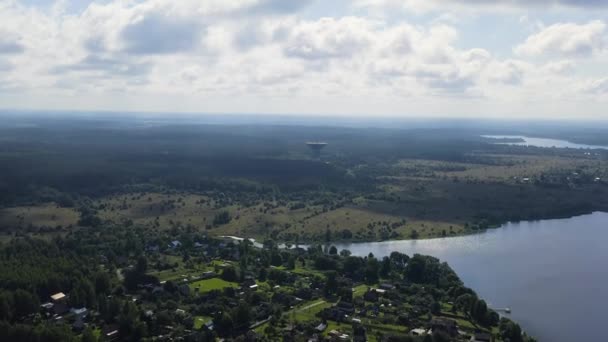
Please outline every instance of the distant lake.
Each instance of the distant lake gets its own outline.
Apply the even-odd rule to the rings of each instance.
[[[516,146],[529,146],[549,148],[555,147],[556,148],[590,149],[607,149],[608,151],[608,146],[579,144],[563,140],[540,138],[522,136],[500,135],[482,135],[483,138],[498,139],[520,139],[524,141],[518,142],[496,142],[495,144],[511,145]]]
[[[512,308],[512,315],[507,315],[520,324],[524,330],[541,341],[558,342],[585,341],[606,341],[605,313],[608,303],[608,213],[597,213],[566,219],[531,221],[507,224],[498,229],[489,230],[483,233],[469,236],[412,241],[395,241],[364,243],[336,244],[339,250],[348,249],[355,255],[366,256],[371,252],[377,257],[388,256],[393,250],[412,255],[416,253],[434,256],[449,263],[467,286],[472,288],[494,308]]]

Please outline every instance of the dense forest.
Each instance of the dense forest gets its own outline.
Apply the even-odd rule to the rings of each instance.
[[[308,241],[323,241],[327,228],[338,238],[361,241],[456,235],[491,228],[510,221],[559,217],[587,213],[608,208],[605,191],[607,153],[603,150],[584,153],[576,150],[500,145],[481,135],[500,131],[497,125],[444,127],[431,125],[397,128],[342,127],[317,125],[259,124],[210,124],[200,120],[192,122],[113,118],[87,118],[67,116],[32,119],[10,116],[0,127],[0,211],[0,228],[8,232],[50,230],[104,221],[131,222],[135,224],[184,225],[189,224],[166,216],[172,211],[200,229],[211,229],[218,235],[234,234],[294,241],[296,236]],[[329,143],[318,159],[306,146],[309,140]],[[214,217],[203,217],[207,210],[211,216],[226,212],[235,219],[212,223]],[[50,217],[44,220],[33,219],[30,210],[37,210]],[[359,215],[358,227],[346,221],[349,214]],[[148,204],[130,202],[134,199],[149,198]],[[118,196],[125,196],[119,206],[113,203]],[[82,216],[77,222],[69,218],[75,215]],[[165,196],[163,201],[156,202],[157,195]],[[518,126],[516,132],[523,132],[525,127]]]

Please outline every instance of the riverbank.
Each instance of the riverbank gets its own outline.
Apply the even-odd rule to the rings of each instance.
[[[395,238],[383,240],[363,240],[333,239],[330,242],[321,240],[306,240],[298,241],[298,246],[307,245],[349,244],[368,243],[395,242],[398,241],[420,241],[455,238],[483,234],[489,231],[500,229],[508,225],[524,222],[533,222],[551,220],[570,219],[597,213],[608,213],[608,211],[585,211],[572,214],[559,215],[555,216],[534,218],[529,220],[509,221],[499,224],[493,225],[489,227],[477,229],[469,229],[457,234],[443,236],[441,235],[420,237],[415,239],[411,238]],[[264,239],[259,237],[252,237],[247,239],[249,240],[259,247],[263,247],[263,243]],[[290,241],[276,240],[275,243],[277,243],[281,246],[296,246],[296,241]],[[242,241],[246,238],[235,236],[220,235],[219,238],[227,238],[236,241]]]
[[[608,239],[608,213],[596,212],[591,214],[564,219],[539,220],[505,224],[499,229],[488,230],[480,234],[459,237],[418,240],[334,244],[339,250],[347,249],[354,255],[365,256],[371,253],[380,258],[396,251],[410,255],[416,254],[431,255],[447,262],[460,276],[466,285],[472,288],[494,308],[510,308],[512,312],[509,317],[521,324],[526,331],[541,341],[565,342],[603,340],[603,298],[608,298],[608,288],[602,285],[608,282],[608,273],[598,271],[598,265],[603,265],[608,257],[604,244]],[[586,290],[581,292],[582,283]]]

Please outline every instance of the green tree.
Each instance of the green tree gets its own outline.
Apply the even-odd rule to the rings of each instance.
[[[249,327],[251,319],[251,309],[249,305],[245,302],[241,301],[232,316],[234,325],[238,328],[244,329]]]
[[[337,273],[334,271],[330,271],[326,273],[326,280],[325,289],[326,295],[331,295],[336,293],[338,289]]]
[[[366,283],[371,284],[373,284],[378,283],[379,279],[379,271],[380,267],[379,263],[377,259],[373,257],[368,257],[367,262],[364,273],[365,275],[365,279]]]
[[[296,265],[296,259],[294,255],[290,255],[287,261],[287,266],[286,266],[288,270],[294,270]]]
[[[82,335],[81,342],[97,342],[97,339],[94,334],[91,328],[90,327],[86,327]]]
[[[238,274],[236,270],[233,266],[229,266],[225,268],[222,273],[221,276],[222,279],[230,282],[234,282],[238,280]]]
[[[259,271],[258,276],[259,281],[263,282],[267,280],[268,272],[268,271],[265,267],[261,267]]]
[[[217,317],[213,319],[215,329],[221,337],[222,336],[230,336],[233,330],[234,326],[233,320],[231,316],[229,314],[224,312],[217,315]]]
[[[329,250],[329,254],[332,255],[336,255],[338,254],[338,250],[337,250],[336,246],[334,246],[332,245]]]
[[[344,249],[340,251],[340,256],[345,257],[347,257],[351,255],[351,253],[348,249]]]
[[[146,273],[148,268],[148,262],[146,257],[142,255],[138,258],[137,262],[136,267],[135,269],[137,273],[142,274]]]
[[[111,288],[111,282],[110,277],[107,273],[103,272],[97,272],[94,277],[95,286],[95,290],[97,294],[107,294],[110,292]]]
[[[391,271],[392,265],[390,258],[385,256],[382,260],[380,270],[380,276],[387,279]]]
[[[31,294],[31,293],[21,289],[19,289],[14,292],[13,298],[14,308],[15,317],[23,317],[30,314],[38,311],[39,303],[38,298]]]
[[[9,293],[5,292],[0,294],[0,321],[10,321],[12,318],[12,314],[13,300],[12,296]]]
[[[221,213],[216,214],[213,220],[213,224],[214,226],[218,226],[228,224],[231,220],[230,214],[226,211],[219,212]]]
[[[519,325],[503,317],[500,322],[499,329],[502,338],[511,342],[522,342],[523,340],[522,333],[521,329]]]

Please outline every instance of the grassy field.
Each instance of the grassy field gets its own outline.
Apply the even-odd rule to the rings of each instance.
[[[219,209],[214,207],[211,201],[206,197],[190,194],[186,195],[149,193],[138,193],[105,198],[95,203],[100,207],[99,216],[103,219],[118,223],[132,220],[134,224],[145,225],[161,229],[166,229],[175,225],[191,225],[200,230],[205,230],[212,235],[229,235],[254,237],[262,239],[270,234],[272,230],[278,230],[283,234],[298,234],[304,238],[324,235],[327,228],[335,232],[335,240],[341,239],[341,232],[347,228],[360,240],[375,240],[378,233],[374,231],[376,227],[369,229],[368,225],[398,225],[394,230],[400,238],[409,238],[415,229],[419,238],[439,236],[443,230],[460,235],[463,231],[462,224],[427,220],[412,220],[408,217],[374,211],[367,201],[363,200],[350,206],[323,212],[320,208],[312,206],[303,209],[291,210],[285,206],[276,208],[263,212],[261,204],[249,207],[230,206]],[[233,219],[229,223],[218,228],[209,227],[215,214],[221,210],[227,210]],[[406,225],[400,225],[404,220]]]
[[[192,290],[196,291],[197,288],[199,293],[204,293],[215,290],[221,290],[230,287],[234,288],[238,288],[239,285],[237,283],[229,282],[223,280],[219,278],[213,278],[211,279],[202,280],[190,283],[189,286]]]
[[[31,226],[36,227],[46,227],[55,228],[58,226],[65,228],[76,225],[79,218],[78,212],[72,208],[61,208],[53,203],[48,203],[37,206],[15,207],[0,210],[0,228],[27,228]]]
[[[298,234],[301,242],[325,241],[327,229],[332,232],[331,240],[373,241],[394,239],[427,238],[468,234],[475,231],[471,227],[485,228],[509,221],[576,215],[596,210],[608,210],[608,189],[604,182],[592,181],[596,179],[608,180],[608,162],[590,157],[558,155],[502,155],[480,153],[470,157],[478,162],[467,163],[413,159],[400,160],[392,164],[382,166],[377,177],[378,182],[377,191],[372,194],[352,194],[340,206],[326,207],[307,201],[303,207],[291,209],[294,202],[230,201],[230,205],[220,204],[218,198],[191,193],[175,193],[142,192],[108,196],[94,200],[92,204],[101,220],[118,224],[132,224],[160,230],[189,226],[213,236],[228,235],[251,237],[261,240],[271,237],[277,240],[291,240]],[[59,226],[65,229],[77,225],[79,214],[74,208],[61,208],[51,202],[37,206],[5,208],[0,211],[0,228],[6,231],[38,231],[41,226],[47,233]],[[214,217],[225,210],[232,217],[229,223],[219,226],[213,224]],[[176,275],[167,274],[160,277],[168,279]]]

